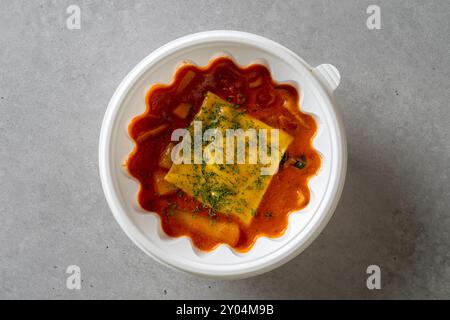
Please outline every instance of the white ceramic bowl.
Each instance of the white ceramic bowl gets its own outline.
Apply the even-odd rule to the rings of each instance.
[[[142,60],[123,80],[112,97],[105,114],[100,135],[99,152],[99,165],[102,184],[106,198],[114,216],[124,231],[143,251],[156,260],[176,269],[207,277],[231,279],[253,276],[273,269],[285,263],[303,251],[318,235],[332,216],[343,188],[346,170],[347,154],[344,129],[331,92],[339,85],[340,76],[336,68],[328,64],[312,68],[292,51],[269,39],[252,34],[233,31],[209,31],[182,37],[161,47]],[[288,229],[281,238],[259,238],[251,250],[244,254],[236,252],[226,245],[222,245],[213,251],[207,253],[197,250],[188,237],[174,238],[168,237],[161,228],[159,217],[156,213],[143,212],[137,202],[138,183],[127,174],[122,165],[134,146],[126,131],[132,118],[145,110],[145,95],[153,83],[170,83],[177,67],[183,61],[188,60],[204,67],[213,57],[224,52],[242,66],[256,61],[263,62],[270,68],[273,78],[279,82],[287,81],[299,88],[301,110],[314,116],[318,124],[318,131],[313,144],[322,157],[322,166],[318,174],[310,180],[311,201],[305,208],[290,215]]]

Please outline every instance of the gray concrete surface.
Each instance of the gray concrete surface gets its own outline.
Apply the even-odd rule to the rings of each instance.
[[[16,1],[0,0],[0,298],[62,298],[66,299],[119,298],[226,298],[450,298],[450,90],[449,1],[167,1]],[[341,107],[348,134],[349,168],[344,194],[333,218],[319,238],[302,254],[289,263],[265,275],[238,281],[216,281],[200,279],[170,270],[153,261],[132,244],[116,223],[104,199],[98,175],[97,147],[101,121],[108,102],[117,85],[131,68],[154,49],[182,35],[212,29],[232,29],[258,33],[286,45],[314,66],[329,61],[339,68],[343,79],[336,95]],[[380,265],[382,272],[382,290],[369,291],[366,287],[366,267],[372,264]],[[65,268],[71,264],[81,266],[82,290],[67,290]],[[81,7],[81,30],[67,30],[66,9],[70,3]],[[368,30],[366,9],[372,3],[381,7],[382,30]]]

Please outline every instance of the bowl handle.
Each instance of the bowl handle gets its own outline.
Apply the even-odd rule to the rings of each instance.
[[[313,69],[313,73],[317,76],[319,77],[319,78],[326,87],[332,92],[339,86],[340,81],[341,77],[339,72],[336,67],[330,64],[322,64]]]

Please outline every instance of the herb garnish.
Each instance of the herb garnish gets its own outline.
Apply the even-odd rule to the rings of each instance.
[[[307,164],[307,160],[305,155],[301,155],[299,159],[295,162],[294,166],[299,169],[301,169],[305,168],[306,164]]]
[[[268,212],[265,212],[264,216],[268,219],[271,219],[273,217],[273,213],[270,211],[266,211]]]

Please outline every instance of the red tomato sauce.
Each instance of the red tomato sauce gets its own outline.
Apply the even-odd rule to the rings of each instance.
[[[162,227],[166,234],[173,237],[186,236],[190,237],[197,248],[206,251],[212,250],[221,243],[199,232],[193,232],[173,217],[172,208],[181,208],[205,217],[210,213],[199,201],[182,192],[177,192],[166,195],[160,195],[156,192],[153,181],[153,172],[160,170],[159,163],[160,157],[171,140],[171,133],[178,128],[187,128],[200,108],[204,98],[205,93],[209,91],[232,103],[237,105],[249,115],[264,122],[273,127],[284,130],[294,138],[287,151],[287,158],[283,160],[278,172],[274,175],[268,188],[251,223],[247,227],[235,218],[218,213],[212,218],[218,221],[230,221],[239,225],[239,239],[233,247],[238,251],[243,252],[249,251],[259,236],[278,237],[284,233],[287,227],[289,213],[303,208],[309,203],[310,195],[308,180],[318,172],[321,164],[321,158],[311,145],[317,130],[317,124],[312,116],[301,112],[299,106],[299,94],[296,88],[287,84],[279,84],[273,80],[267,67],[257,64],[244,67],[238,66],[230,58],[220,57],[201,68],[193,65],[184,65],[177,70],[172,83],[168,85],[153,85],[146,95],[147,108],[144,113],[134,118],[129,125],[129,135],[135,142],[135,146],[126,163],[129,173],[140,182],[138,202],[145,210],[155,212],[161,217]],[[141,141],[136,138],[145,132],[162,124],[168,124],[164,131],[157,135]],[[181,103],[188,103],[193,106],[185,119],[176,116],[171,112]],[[286,107],[287,100],[294,102],[294,108]]]

